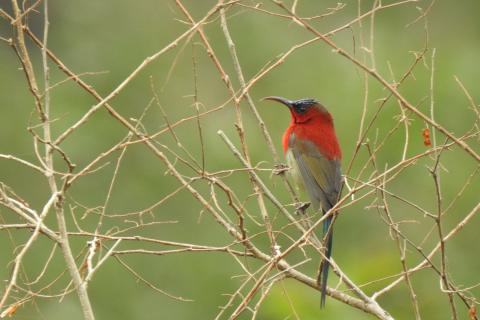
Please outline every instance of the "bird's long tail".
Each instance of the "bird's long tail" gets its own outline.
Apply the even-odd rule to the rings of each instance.
[[[321,288],[321,295],[320,306],[322,309],[325,305],[327,284],[329,268],[330,264],[327,260],[323,259],[320,266],[320,272],[318,276],[317,282],[318,282]],[[332,219],[332,215],[323,222],[323,233],[325,241],[326,250],[325,251],[325,258],[330,259],[332,251],[333,235],[333,231],[331,227]]]

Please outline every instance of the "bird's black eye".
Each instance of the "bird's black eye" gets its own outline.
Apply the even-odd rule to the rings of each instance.
[[[298,100],[293,103],[293,107],[297,113],[302,114],[306,113],[309,109],[317,103],[314,99],[301,99],[303,100]]]
[[[306,113],[305,112],[308,110],[308,106],[302,105],[297,105],[299,106],[295,106],[295,111],[300,114]]]

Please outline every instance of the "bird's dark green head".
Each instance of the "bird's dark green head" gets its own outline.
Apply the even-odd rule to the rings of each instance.
[[[309,98],[296,100],[290,100],[282,97],[274,96],[268,96],[270,97],[266,97],[262,100],[267,100],[276,101],[281,103],[285,105],[293,112],[297,114],[302,115],[306,114],[311,108],[322,108],[319,102],[314,99]]]
[[[306,98],[308,99],[304,99],[296,100],[291,102],[291,108],[293,108],[297,114],[304,114],[312,107],[318,106],[320,104],[314,99]]]

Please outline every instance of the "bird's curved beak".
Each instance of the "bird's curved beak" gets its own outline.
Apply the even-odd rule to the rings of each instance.
[[[269,100],[278,102],[288,107],[289,108],[291,108],[293,101],[287,99],[282,97],[276,96],[269,96],[262,99],[263,100]]]

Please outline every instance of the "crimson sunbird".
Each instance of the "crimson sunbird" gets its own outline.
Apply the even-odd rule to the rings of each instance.
[[[291,121],[283,136],[282,142],[290,172],[295,183],[306,190],[314,210],[322,210],[323,214],[329,211],[338,201],[342,183],[341,164],[341,150],[336,135],[332,116],[323,105],[313,99],[289,100],[281,97],[271,96],[263,99],[278,101],[289,108],[291,115]],[[325,303],[329,264],[332,251],[333,230],[331,226],[333,214],[330,214],[323,223],[323,235],[325,239],[325,249],[324,254],[327,259],[322,261],[318,281],[321,288],[321,297],[320,306],[324,307]]]

